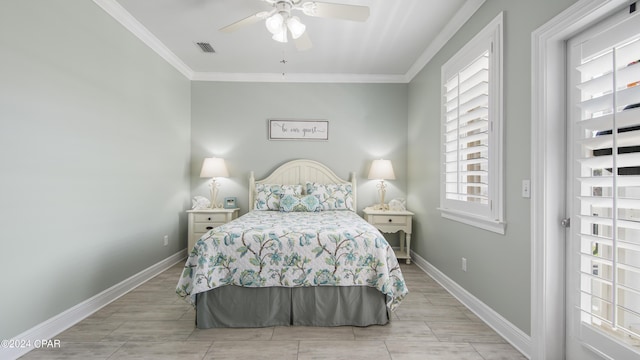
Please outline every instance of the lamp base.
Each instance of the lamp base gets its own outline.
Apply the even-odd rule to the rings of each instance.
[[[375,210],[389,210],[389,205],[387,204],[377,204],[373,206],[374,211]]]
[[[377,185],[379,194],[379,203],[372,207],[376,210],[389,210],[389,208],[388,204],[385,204],[386,184],[385,186],[384,180],[381,180],[379,184]]]
[[[210,209],[222,208],[222,204],[216,204],[217,198],[218,193],[220,185],[215,179],[216,178],[212,178],[212,180],[210,184],[210,195],[211,199]]]

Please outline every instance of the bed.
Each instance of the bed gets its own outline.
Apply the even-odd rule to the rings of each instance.
[[[198,328],[226,327],[260,327],[298,325],[309,326],[364,326],[389,323],[389,311],[394,310],[408,293],[400,267],[392,249],[378,230],[357,215],[355,174],[351,173],[351,181],[343,180],[323,164],[309,160],[294,160],[282,165],[266,178],[256,181],[252,171],[249,183],[249,212],[227,224],[214,228],[200,238],[190,252],[176,289],[177,294],[193,304],[196,310],[196,324]]]

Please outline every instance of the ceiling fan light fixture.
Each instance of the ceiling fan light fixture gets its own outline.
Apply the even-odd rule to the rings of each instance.
[[[283,43],[287,43],[288,42],[287,35],[287,30],[284,26],[282,29],[283,30],[278,33],[273,34],[272,39],[279,42]]]
[[[280,33],[284,30],[286,30],[284,23],[284,19],[282,15],[279,13],[277,13],[266,19],[265,24],[269,32],[275,35]]]
[[[290,17],[286,22],[288,28],[291,32],[293,39],[298,39],[305,32],[306,28],[306,27],[300,20],[297,16],[293,16],[295,17]]]
[[[310,0],[260,0],[269,4],[273,8],[269,11],[261,11],[235,22],[220,29],[220,31],[228,33],[261,20],[265,20],[265,26],[272,35],[272,39],[279,42],[284,43],[288,42],[289,35],[294,41],[297,50],[302,51],[310,49],[312,45],[306,30],[306,25],[302,23],[298,17],[291,15],[295,11],[301,12],[308,16],[324,18],[331,18],[354,21],[364,22],[370,17],[370,10],[368,6],[355,5],[340,3],[334,3]]]

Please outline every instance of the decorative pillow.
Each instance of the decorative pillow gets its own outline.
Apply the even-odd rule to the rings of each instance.
[[[313,195],[318,198],[323,210],[353,210],[353,201],[352,184],[322,184],[307,182],[306,185],[306,194]]]
[[[283,194],[302,195],[302,185],[291,185],[269,184],[256,184],[255,190],[254,207],[255,210],[273,210],[278,211],[280,208],[280,196]]]
[[[322,207],[317,197],[312,195],[302,195],[282,194],[280,201],[280,212],[314,212],[321,211]]]

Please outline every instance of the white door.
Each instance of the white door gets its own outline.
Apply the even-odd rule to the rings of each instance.
[[[571,39],[567,45],[568,80],[568,129],[568,198],[567,203],[571,221],[567,239],[566,347],[567,359],[640,359],[640,11],[632,13],[626,9]]]

